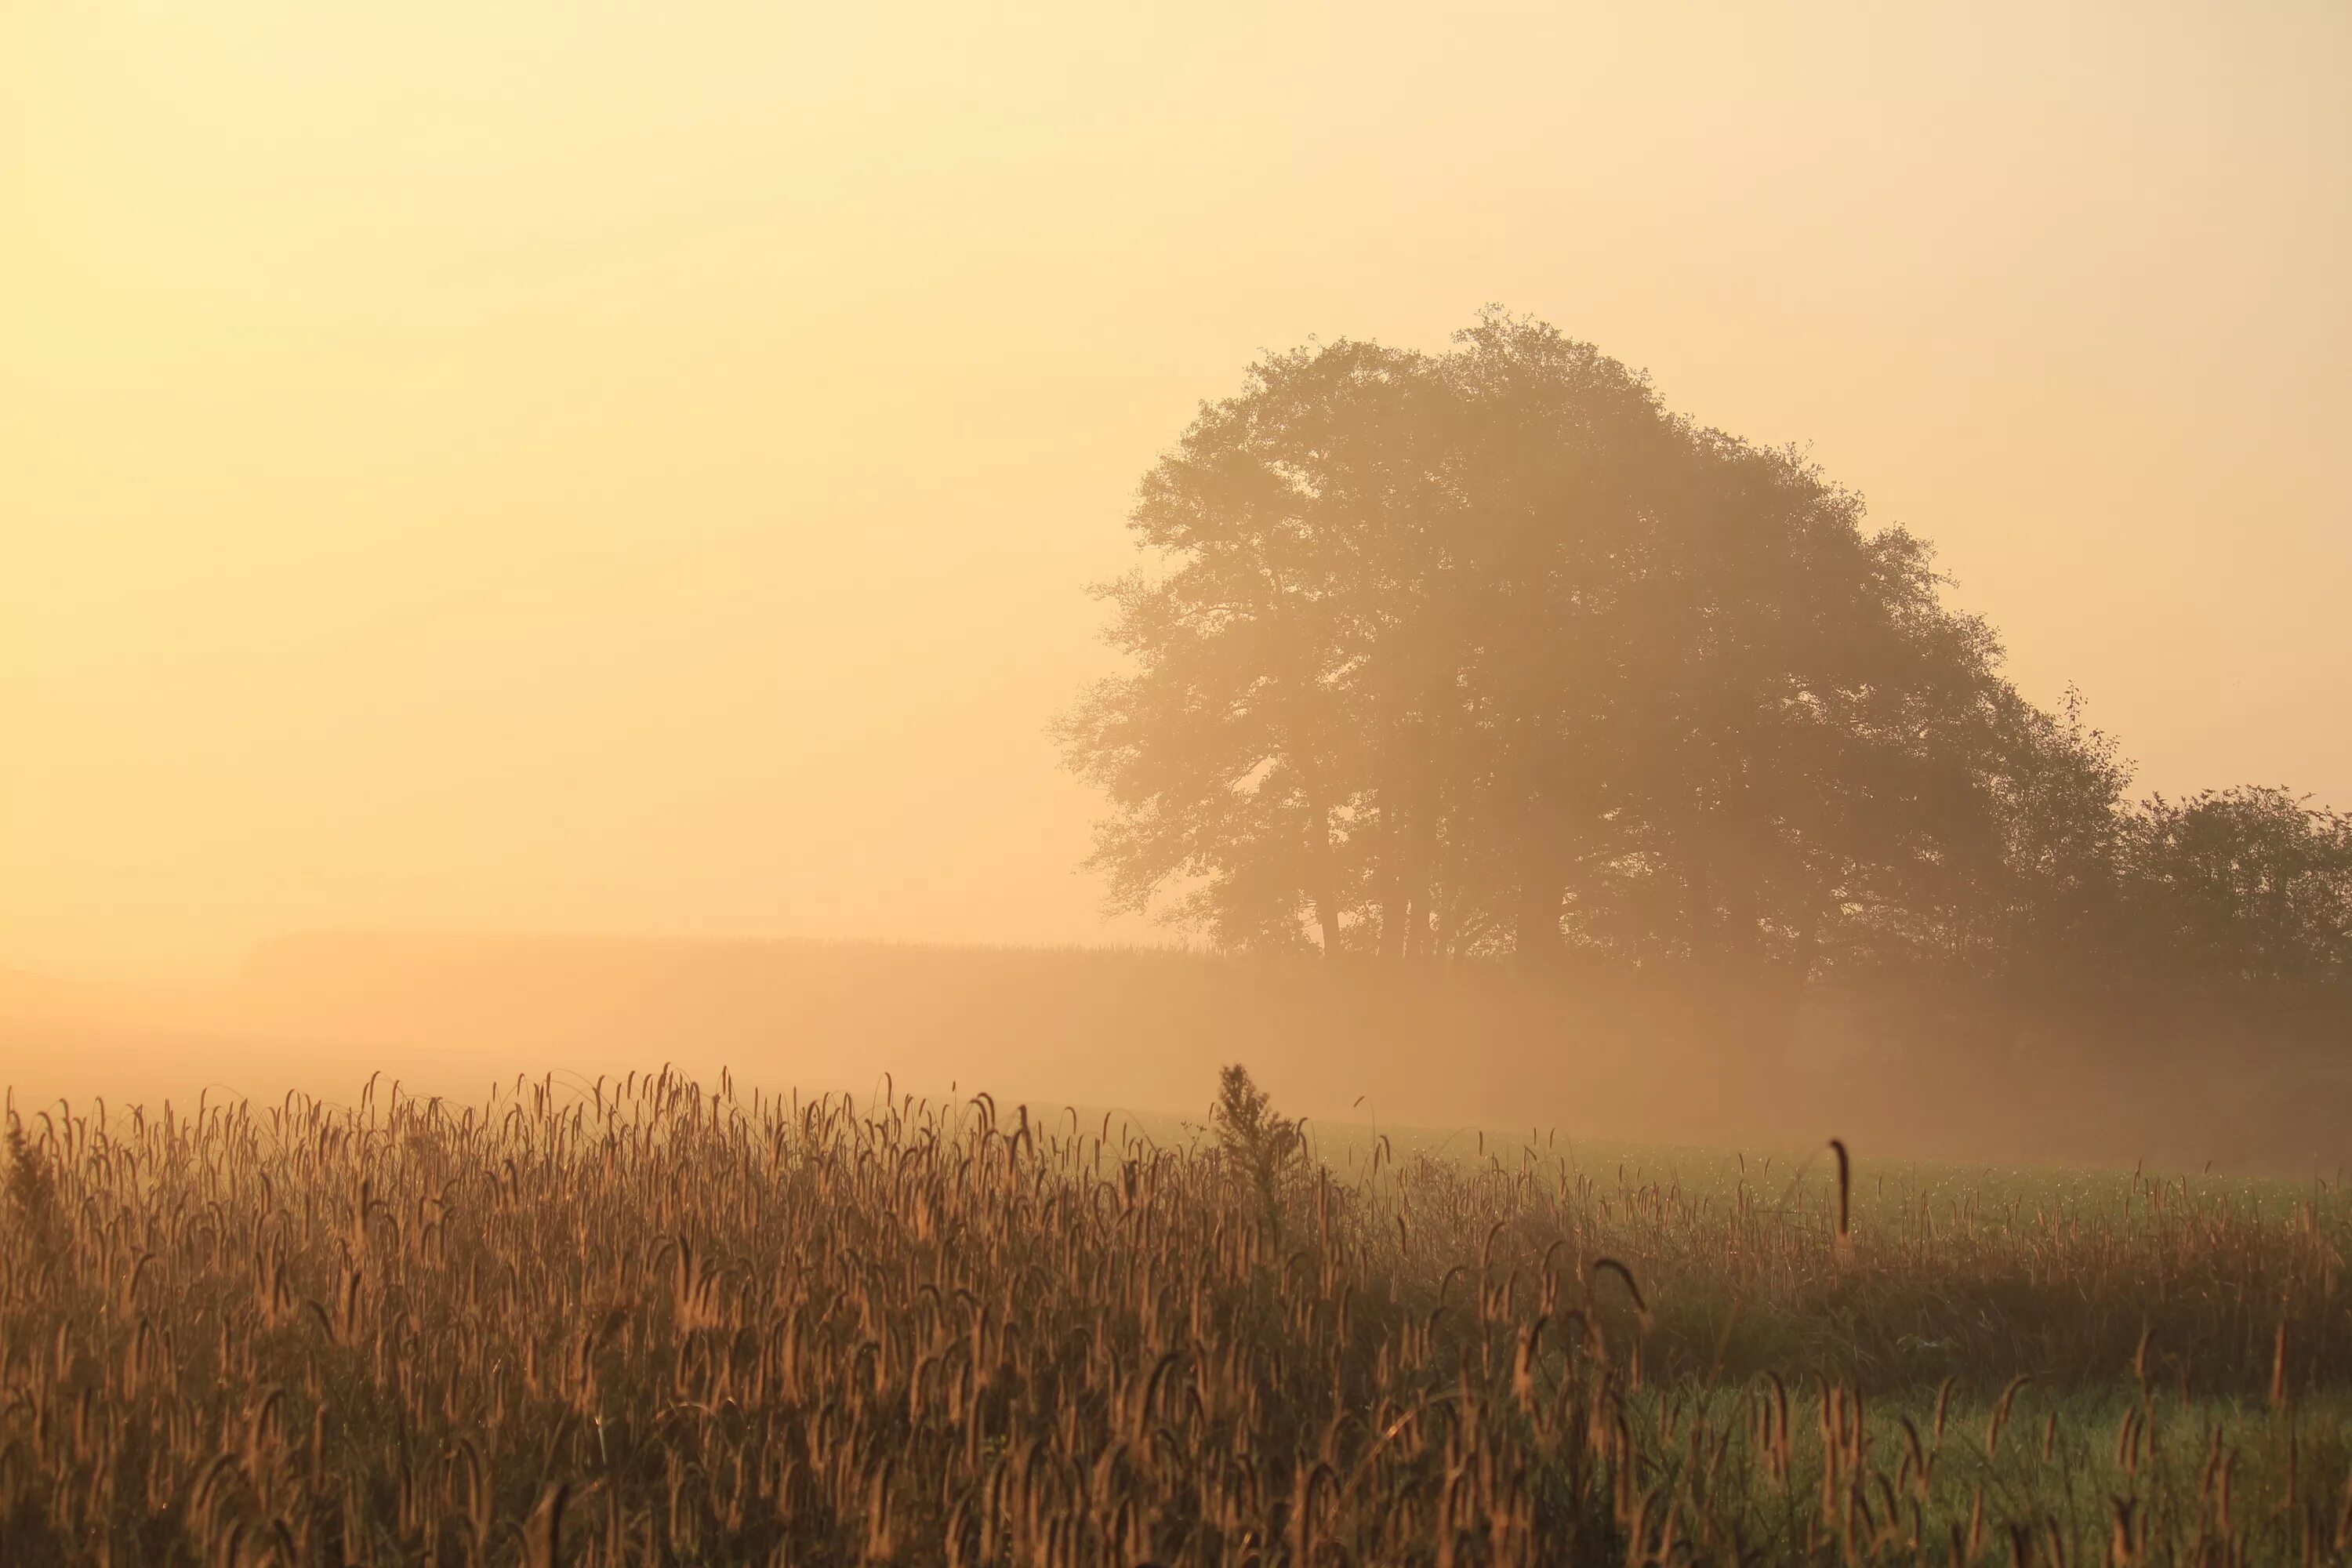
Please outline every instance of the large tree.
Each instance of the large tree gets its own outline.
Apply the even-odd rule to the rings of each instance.
[[[1958,879],[1994,838],[1989,766],[2004,697],[1985,629],[1940,607],[1926,547],[1900,531],[1866,531],[1858,501],[1788,453],[1764,451],[1670,416],[1641,375],[1545,325],[1490,311],[1439,355],[1349,342],[1262,359],[1238,395],[1209,405],[1144,481],[1130,523],[1150,563],[1107,589],[1130,672],[1097,687],[1060,725],[1069,760],[1109,797],[1094,858],[1120,906],[1161,910],[1228,946],[1421,956],[1514,952],[1536,963],[1577,941],[1645,961],[1675,956],[1804,968],[1833,936]]]
[[[1178,446],[1146,478],[1129,523],[1154,562],[1104,589],[1117,610],[1110,636],[1135,668],[1096,688],[1059,726],[1071,763],[1107,792],[1114,813],[1099,826],[1093,864],[1108,874],[1114,904],[1141,910],[1173,889],[1171,916],[1226,945],[1273,950],[1304,945],[1309,925],[1328,952],[1346,943],[1349,913],[1362,905],[1366,837],[1381,831],[1379,779],[1391,762],[1381,690],[1397,605],[1391,588],[1397,539],[1429,516],[1428,446],[1441,405],[1425,359],[1365,343],[1272,356],[1253,367],[1244,394],[1204,407]]]
[[[2016,1006],[2177,993],[2338,995],[2352,983],[2352,826],[2276,790],[2237,790],[2127,805],[2128,770],[2073,699],[2053,716],[2005,683],[1990,628],[1945,606],[1928,545],[1900,528],[1870,528],[1861,500],[1792,452],[1762,448],[1672,415],[1639,374],[1543,324],[1489,310],[1439,354],[1346,341],[1263,358],[1234,396],[1208,405],[1144,479],[1129,522],[1147,562],[1105,590],[1128,671],[1093,689],[1059,725],[1068,761],[1108,797],[1093,858],[1118,907],[1158,911],[1233,949],[1407,960],[1501,956],[1538,970],[1577,951],[1633,967],[1683,966],[1724,978],[1770,1038],[1769,1008],[1820,974],[1932,976]]]

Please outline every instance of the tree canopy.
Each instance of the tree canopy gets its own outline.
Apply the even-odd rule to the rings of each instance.
[[[2271,790],[2127,805],[2128,769],[2071,699],[2060,715],[2036,709],[2006,680],[1991,628],[1946,605],[1928,543],[1898,527],[1871,528],[1862,501],[1793,450],[1763,448],[1669,412],[1644,376],[1546,324],[1489,310],[1438,354],[1347,341],[1262,357],[1235,395],[1208,405],[1143,479],[1129,523],[1147,563],[1103,589],[1128,669],[1091,689],[1057,726],[1069,763],[1108,797],[1092,858],[1118,908],[1154,910],[1229,949],[1415,960],[1696,964],[1794,979],[1895,965],[2042,984],[2053,951],[2153,953],[2233,976],[2343,974],[2352,875],[2347,823]]]

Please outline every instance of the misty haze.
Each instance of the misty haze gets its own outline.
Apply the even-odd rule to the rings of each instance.
[[[637,1564],[2352,1563],[2352,738],[2342,691],[2352,403],[2352,20],[2336,7],[1456,9],[604,10],[232,4],[174,14],[33,5],[0,26],[0,1563],[631,1568]]]

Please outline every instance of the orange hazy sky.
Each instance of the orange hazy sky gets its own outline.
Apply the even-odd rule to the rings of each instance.
[[[1671,405],[1758,440],[1803,442],[1885,520],[1926,531],[2040,698],[2076,679],[2156,788],[2283,781],[2352,806],[2342,604],[2352,591],[2352,7],[2314,5],[1050,5],[12,0],[0,5],[0,963],[111,976],[219,970],[255,938],[326,925],[1105,941],[1082,856],[1092,803],[1057,767],[1043,725],[1106,660],[1084,584],[1126,567],[1126,500],[1148,462],[1260,350],[1345,334],[1433,347],[1489,300],[1544,317],[1652,374]]]

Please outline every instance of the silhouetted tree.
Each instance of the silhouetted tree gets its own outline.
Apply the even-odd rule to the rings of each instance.
[[[1804,964],[1828,923],[1948,855],[2002,693],[1984,628],[1940,608],[1926,546],[1902,531],[1864,532],[1858,500],[1789,454],[1762,451],[1668,416],[1640,375],[1547,326],[1489,311],[1443,356],[1346,342],[1262,360],[1240,395],[1209,406],[1145,480],[1131,526],[1161,564],[1113,584],[1113,641],[1134,658],[1134,672],[1098,686],[1060,726],[1071,763],[1110,797],[1094,858],[1122,908],[1152,906],[1231,946],[1420,957],[1509,952],[1538,963],[1571,939],[1627,955]]]
[[[2046,1003],[2080,984],[2086,957],[2112,960],[2120,936],[2121,883],[2131,770],[2112,737],[2088,724],[2080,691],[2069,687],[2060,711],[2054,715],[2011,696],[2004,706],[1997,763],[1990,777],[1995,854],[1978,862],[1972,883],[1948,912],[1942,952],[1951,967],[1966,976],[1994,984],[2010,1001]]]
[[[2197,794],[2179,802],[2154,796],[2128,818],[2124,828],[2126,903],[2134,916],[2135,946],[2164,972],[2205,988],[2308,990],[2352,981],[2352,816],[2318,807],[2280,787],[2240,787]]]
[[[1136,572],[1104,590],[1117,608],[1110,639],[1135,660],[1135,673],[1101,683],[1060,726],[1072,764],[1108,793],[1115,811],[1100,826],[1092,864],[1108,874],[1115,905],[1139,910],[1173,887],[1172,917],[1228,946],[1276,951],[1306,945],[1310,925],[1327,952],[1342,947],[1349,911],[1361,908],[1370,843],[1397,834],[1401,727],[1381,700],[1395,673],[1397,545],[1431,513],[1432,411],[1443,407],[1426,359],[1363,343],[1274,356],[1253,367],[1244,394],[1204,408],[1181,444],[1147,476],[1130,523],[1141,546],[1170,564],[1164,572]]]
[[[2352,825],[2272,789],[2126,804],[2130,770],[2072,692],[2057,715],[2034,707],[2004,680],[1991,629],[1944,605],[1929,545],[1901,528],[1869,528],[1862,501],[1793,452],[1763,449],[1666,412],[1643,377],[1546,325],[1490,310],[1437,355],[1345,341],[1264,357],[1235,396],[1208,405],[1143,481],[1129,524],[1150,563],[1104,589],[1129,671],[1096,686],[1057,726],[1069,763],[1108,796],[1092,858],[1118,908],[1155,910],[1230,949],[1405,961],[1496,958],[1539,971],[1572,953],[1725,984],[1759,1042],[1779,1033],[1775,1005],[1822,977],[1937,979],[1999,1007],[2106,1006],[2129,991],[2352,988]]]

